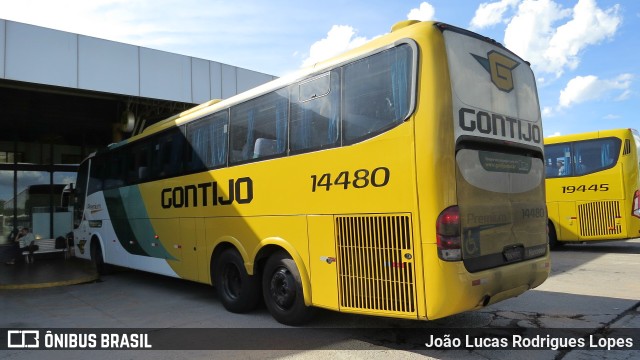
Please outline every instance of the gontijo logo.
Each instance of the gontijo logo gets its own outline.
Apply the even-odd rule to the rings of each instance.
[[[496,51],[493,50],[487,53],[487,59],[474,54],[471,54],[482,66],[486,70],[488,71],[491,77],[491,80],[498,89],[509,93],[514,87],[512,70],[516,68],[520,63]]]

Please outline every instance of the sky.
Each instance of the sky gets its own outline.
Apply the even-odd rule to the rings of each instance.
[[[426,1],[390,0],[299,2],[280,0],[55,0],[0,0],[0,18],[219,62],[277,76],[283,76],[300,68],[357,46],[388,32],[394,23],[406,19],[442,21],[495,39],[530,63],[536,76],[545,136],[561,135],[595,130],[632,127],[640,130],[640,120],[634,115],[640,102],[639,82],[640,70],[640,1],[634,0],[432,0]]]

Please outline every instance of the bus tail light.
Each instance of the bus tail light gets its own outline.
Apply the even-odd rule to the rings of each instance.
[[[446,261],[458,261],[462,259],[461,246],[461,231],[459,211],[458,206],[452,206],[441,212],[436,221],[436,231],[438,254],[439,258]]]
[[[632,215],[636,217],[640,218],[640,190],[636,190],[634,196],[633,202],[633,206]]]

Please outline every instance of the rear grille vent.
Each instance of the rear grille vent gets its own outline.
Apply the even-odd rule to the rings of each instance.
[[[625,139],[625,142],[623,151],[623,155],[627,155],[631,153],[631,144],[630,139]]]
[[[354,216],[336,217],[336,235],[337,239],[340,295],[340,307],[347,309],[390,312],[395,313],[416,314],[415,295],[415,278],[413,262],[413,250],[410,217],[406,215],[391,215],[389,216]]]
[[[618,201],[601,201],[582,204],[578,205],[578,211],[580,231],[580,236],[593,237],[607,235],[616,235],[622,233],[622,227],[620,224],[620,207]]]

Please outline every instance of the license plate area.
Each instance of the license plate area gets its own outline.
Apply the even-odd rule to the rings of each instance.
[[[524,246],[520,244],[518,245],[512,245],[505,247],[502,253],[504,258],[506,262],[513,262],[522,261],[524,258]]]

